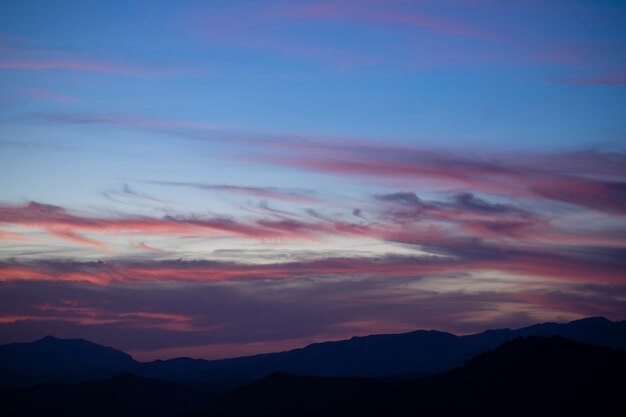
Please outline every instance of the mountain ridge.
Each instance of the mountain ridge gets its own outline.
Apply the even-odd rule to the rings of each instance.
[[[463,366],[434,375],[407,381],[387,379],[297,376],[279,372],[218,398],[195,416],[232,417],[249,415],[264,416],[311,416],[376,415],[397,416],[419,415],[424,417],[457,415],[484,416],[618,416],[626,413],[626,399],[623,395],[626,385],[626,351],[573,341],[559,336],[550,337],[528,336],[507,341],[495,350],[482,353],[468,360]]]
[[[626,387],[626,351],[578,342],[559,336],[550,337],[530,336],[514,338],[491,351],[481,353],[466,361],[464,365],[438,374],[415,379],[304,376],[278,372],[242,387],[206,385],[190,382],[163,381],[124,373],[108,379],[74,384],[47,383],[33,387],[0,392],[0,402],[7,417],[52,416],[76,417],[85,415],[102,416],[133,416],[137,415],[215,417],[240,417],[253,415],[263,417],[312,416],[340,416],[351,415],[400,417],[418,414],[423,417],[440,417],[452,415],[491,417],[506,415],[517,417],[528,416],[581,416],[616,417],[626,414],[626,398],[622,395]]]
[[[111,347],[97,344],[84,339],[75,338],[69,339],[62,339],[52,336],[46,336],[33,342],[25,343],[13,343],[0,346],[0,368],[31,375],[52,374],[62,374],[66,375],[86,373],[101,370],[122,370],[133,366],[137,363],[129,354]]]
[[[9,371],[31,375],[75,375],[69,382],[92,379],[96,373],[102,378],[111,376],[112,372],[131,372],[144,377],[171,380],[254,380],[278,371],[304,375],[331,376],[360,376],[379,377],[388,375],[409,374],[421,375],[436,373],[462,365],[464,361],[481,352],[495,348],[504,342],[519,336],[548,336],[561,335],[573,340],[626,350],[626,321],[614,322],[602,317],[590,317],[566,323],[545,322],[517,329],[490,329],[476,334],[457,336],[453,334],[434,330],[419,330],[403,333],[356,336],[349,339],[316,343],[288,351],[216,360],[193,359],[184,357],[146,362],[138,362],[129,355],[113,348],[97,345],[83,339],[60,339],[49,336],[30,343],[17,343],[0,346],[0,367]],[[91,351],[87,358],[96,359],[90,363],[84,358],[80,366],[59,364],[46,368],[46,361],[40,357],[22,367],[25,360],[16,361],[4,354],[21,346],[32,354],[37,346],[46,348],[39,351],[39,356],[49,356],[48,361],[67,360],[68,355],[61,355],[58,351],[61,345],[88,347]],[[75,361],[77,355],[71,354],[71,360]]]

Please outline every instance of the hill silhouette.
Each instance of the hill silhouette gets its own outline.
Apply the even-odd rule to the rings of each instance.
[[[586,416],[605,417],[626,415],[626,351],[573,341],[559,336],[546,338],[533,336],[506,342],[493,351],[482,353],[467,361],[463,366],[437,374],[416,379],[395,378],[331,377],[300,376],[279,372],[240,388],[233,384],[164,381],[123,374],[110,379],[71,384],[47,383],[28,388],[4,390],[0,394],[3,416],[134,416],[138,415],[214,417],[261,416],[340,416],[353,415],[376,416],[499,416]]]
[[[626,379],[626,352],[577,342],[560,337],[527,337],[507,342],[493,352],[483,353],[470,360],[462,367],[436,375],[412,381],[385,379],[308,377],[278,373],[220,398],[195,416],[343,416],[347,415],[386,416],[449,416],[453,415],[474,416],[626,416]]]
[[[574,321],[566,324],[546,323],[515,330],[508,329],[492,330],[473,335],[459,336],[444,332],[419,330],[410,333],[374,335],[333,342],[316,343],[303,348],[290,351],[214,361],[196,360],[185,358],[144,363],[139,366],[137,372],[142,375],[167,379],[173,378],[218,379],[226,378],[251,380],[258,379],[278,371],[294,374],[316,376],[355,376],[378,377],[410,372],[416,375],[432,374],[462,365],[464,361],[481,352],[495,348],[504,342],[522,336],[563,336],[574,340],[626,350],[626,321],[614,322],[600,317]]]
[[[47,336],[39,340],[29,343],[14,343],[0,346],[0,368],[25,374],[36,375],[66,375],[86,373],[102,370],[124,371],[136,365],[136,361],[128,354],[116,349],[96,344],[83,339],[61,339],[51,336]]]
[[[213,361],[200,359],[180,358],[140,363],[124,352],[80,339],[58,339],[50,336],[31,343],[16,343],[0,346],[0,388],[31,385],[38,382],[77,382],[109,378],[121,372],[129,372],[143,377],[170,380],[218,381],[225,380],[250,381],[259,379],[278,371],[293,374],[315,376],[361,376],[365,377],[400,376],[406,379],[436,373],[462,365],[464,361],[479,353],[494,349],[506,341],[522,336],[564,336],[574,340],[626,350],[626,321],[614,322],[600,317],[579,320],[564,324],[545,323],[514,330],[510,329],[491,330],[478,334],[462,336],[431,330],[420,330],[407,333],[374,335],[333,342],[316,343],[302,348],[289,351]]]

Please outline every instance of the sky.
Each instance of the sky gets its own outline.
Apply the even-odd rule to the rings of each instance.
[[[125,350],[140,360],[186,356],[212,359],[291,349],[311,343],[370,334],[435,329],[461,334],[592,316],[626,320],[626,24],[625,0],[501,0],[103,1],[1,1],[0,6],[0,343],[35,340],[46,335],[86,339]]]

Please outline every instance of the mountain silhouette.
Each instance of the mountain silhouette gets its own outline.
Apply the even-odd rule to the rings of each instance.
[[[36,375],[66,375],[86,373],[102,370],[112,370],[119,371],[131,368],[137,364],[130,355],[110,347],[100,345],[81,339],[59,339],[52,336],[47,336],[39,340],[29,343],[14,343],[0,346],[0,368],[25,374]]]
[[[577,416],[614,417],[626,415],[626,351],[573,341],[559,336],[547,338],[532,336],[506,342],[493,351],[482,353],[466,361],[463,366],[437,374],[416,379],[300,376],[279,372],[242,387],[214,382],[164,381],[140,377],[125,373],[109,379],[70,384],[47,383],[27,388],[0,391],[3,416],[135,416],[139,415],[207,417],[272,416],[402,416],[442,417],[456,415],[489,417],[494,416]]]
[[[196,416],[334,416],[356,415],[375,416],[497,416],[626,416],[626,352],[569,340],[558,336],[547,338],[532,336],[507,342],[494,351],[478,355],[461,367],[440,374],[411,381],[407,380],[294,376],[283,373],[277,373],[216,400]]]
[[[409,333],[374,335],[333,342],[315,343],[303,348],[290,351],[214,361],[197,360],[184,358],[144,363],[139,366],[138,371],[141,375],[167,379],[171,378],[220,379],[226,378],[254,380],[278,371],[294,374],[316,376],[355,376],[378,377],[400,374],[424,375],[438,372],[462,365],[464,361],[481,352],[494,349],[506,341],[522,336],[553,336],[558,335],[583,342],[626,350],[626,321],[614,322],[601,317],[596,317],[574,321],[566,324],[546,323],[514,330],[509,329],[491,330],[474,335],[458,336],[445,332],[420,330]]]
[[[626,321],[615,322],[599,317],[579,320],[564,324],[544,323],[515,330],[509,329],[490,330],[479,334],[460,336],[432,330],[420,330],[407,333],[374,335],[333,342],[315,343],[300,349],[283,352],[212,361],[199,359],[181,358],[140,363],[124,352],[79,339],[59,339],[49,336],[31,343],[16,343],[0,346],[0,387],[23,386],[30,380],[36,382],[77,382],[111,377],[121,372],[131,372],[142,377],[169,380],[215,381],[226,380],[256,380],[278,371],[299,375],[320,376],[361,376],[366,377],[401,376],[405,379],[439,372],[462,365],[466,360],[482,352],[494,349],[506,341],[522,336],[562,336],[583,342],[626,350]]]

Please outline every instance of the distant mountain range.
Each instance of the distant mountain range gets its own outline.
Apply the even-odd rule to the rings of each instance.
[[[409,333],[374,335],[333,342],[317,343],[291,351],[212,361],[199,359],[181,358],[140,363],[124,352],[80,339],[59,339],[49,336],[30,343],[16,343],[0,346],[0,388],[27,386],[40,382],[78,382],[114,376],[122,372],[129,372],[142,377],[166,380],[219,381],[229,380],[250,381],[262,378],[276,372],[311,376],[376,377],[399,375],[410,378],[440,372],[462,365],[465,361],[482,352],[495,349],[503,343],[518,337],[539,336],[562,336],[572,340],[608,347],[626,350],[626,321],[614,322],[600,317],[579,320],[564,324],[545,323],[514,330],[508,329],[491,330],[478,334],[462,336],[431,330],[420,330]]]
[[[73,384],[43,384],[28,388],[0,391],[3,415],[8,417],[51,416],[162,416],[217,417],[262,416],[268,417],[303,416],[413,416],[430,417],[456,416],[575,416],[614,417],[626,415],[626,351],[573,341],[559,336],[545,338],[532,336],[506,342],[494,351],[479,354],[460,367],[441,373],[412,380],[388,378],[295,376],[284,373],[276,373],[246,386],[217,394],[208,383],[162,381],[123,374],[110,379]]]
[[[380,379],[295,376],[277,373],[213,401],[195,416],[225,417],[262,416],[410,416],[545,416],[626,416],[626,352],[577,342],[557,336],[546,338],[532,336],[507,342],[494,351],[478,355],[463,366],[440,374],[411,381],[386,378]]]

